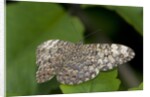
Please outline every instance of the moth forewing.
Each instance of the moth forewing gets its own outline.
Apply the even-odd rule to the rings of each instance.
[[[131,60],[135,55],[134,51],[130,48],[124,45],[120,44],[106,44],[108,43],[100,44],[76,44],[59,40],[49,40],[38,46],[36,63],[39,64],[38,70],[36,74],[37,82],[41,83],[50,80],[54,75],[58,76],[56,77],[59,82],[63,84],[67,84],[71,85],[78,84],[88,81],[96,77],[100,72],[101,71],[107,71],[112,69],[120,64],[122,64]]]

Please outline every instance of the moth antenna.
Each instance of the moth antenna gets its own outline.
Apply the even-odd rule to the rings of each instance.
[[[90,36],[98,32],[101,32],[101,29],[99,29],[95,31],[91,33],[90,33],[84,37],[85,38],[80,40],[79,40],[78,44],[83,44],[84,39],[88,38]],[[75,25],[72,21],[71,16],[69,20],[72,25],[72,27],[75,32],[79,32],[79,31],[75,26]],[[72,16],[73,16],[71,12],[72,11],[69,11],[69,15]]]
[[[79,44],[83,44],[83,43],[84,39],[87,39],[89,37],[94,34],[97,34],[95,33],[102,31],[99,29],[95,31],[86,35],[87,36],[83,37],[85,38],[79,41]]]
[[[85,38],[85,39],[92,35],[98,33],[96,32],[101,32],[101,30],[99,29],[95,31],[86,35]]]

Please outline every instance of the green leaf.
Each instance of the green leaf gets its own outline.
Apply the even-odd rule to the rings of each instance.
[[[141,7],[134,7],[120,6],[104,6],[104,7],[109,9],[112,10],[116,11],[120,16],[124,19],[131,25],[142,35],[143,35],[143,8]]]
[[[6,8],[6,47],[7,73],[6,77],[7,81],[6,83],[7,85],[7,95],[10,96],[27,95],[42,94],[46,94],[51,93],[55,90],[59,89],[59,84],[57,81],[53,80],[49,81],[44,87],[40,88],[38,88],[41,87],[38,83],[37,85],[35,78],[35,74],[37,67],[35,63],[35,56],[36,58],[35,52],[38,45],[47,40],[52,39],[59,39],[73,42],[77,42],[82,39],[82,34],[84,29],[82,24],[78,18],[68,16],[67,12],[58,4],[52,3],[30,2],[17,2],[19,3],[8,4]],[[78,32],[74,31],[73,26],[71,23],[72,22],[78,30]],[[45,92],[45,89],[49,89],[47,90]]]
[[[83,93],[96,92],[100,92],[113,91],[117,91],[119,87],[120,83],[120,80],[116,78],[117,76],[117,70],[113,70],[113,71],[106,72],[102,72],[95,78],[89,81],[76,85],[60,85],[60,87],[63,93]]]
[[[141,7],[136,7],[122,6],[111,6],[105,5],[107,6],[103,5],[100,7],[108,8],[106,9],[112,10],[119,14],[123,19],[135,28],[135,30],[137,30],[142,36],[143,34],[143,8]],[[82,5],[81,7],[85,9],[90,8],[98,7],[101,5]],[[109,13],[108,16],[110,16]],[[106,23],[104,22],[103,22],[104,24]],[[113,24],[112,26],[114,26]],[[109,18],[108,19],[109,21]],[[110,22],[111,24],[111,21]]]
[[[138,87],[131,88],[128,90],[143,90],[143,81]]]
[[[118,17],[116,15],[115,16],[113,12],[108,10],[104,8],[95,6],[96,7],[92,6],[94,7],[89,7],[84,9],[84,11],[89,20],[88,21],[92,24],[89,24],[97,30],[98,29],[102,30],[98,32],[102,33],[107,36],[111,36],[109,37],[116,35],[116,34],[119,30],[120,25],[120,21],[118,21]],[[102,40],[104,39],[101,39],[103,36],[102,37],[100,36],[98,37]]]

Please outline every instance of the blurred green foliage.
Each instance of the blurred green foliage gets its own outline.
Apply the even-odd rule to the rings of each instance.
[[[140,7],[135,7],[123,6],[125,7],[121,6],[104,6],[103,4],[102,8],[103,7],[110,10],[115,12],[120,16],[127,22],[131,25],[142,35],[143,35],[143,9]],[[119,22],[115,20],[115,17],[107,18],[110,17],[111,13],[105,13],[107,12],[101,13],[96,12],[98,13],[96,14],[99,14],[100,17],[98,18],[100,18],[103,24],[99,26],[103,27],[102,26],[104,25],[104,27],[108,27],[109,26],[109,27],[113,26],[112,27],[111,29],[109,28],[109,30],[113,30],[115,32],[116,29],[118,29],[117,25],[118,26],[119,26],[117,22]],[[82,5],[82,6],[84,9],[91,8],[94,6],[95,8],[95,5]],[[108,24],[107,25],[108,26],[105,26],[107,21],[108,22],[110,23]],[[95,19],[94,17],[95,21],[97,18]],[[108,25],[112,25],[110,26]],[[110,32],[112,31],[108,31]],[[97,15],[96,16],[98,17]]]
[[[35,63],[35,59],[36,55],[35,56],[36,47],[41,43],[47,40],[52,39],[59,39],[68,41],[77,42],[82,39],[82,34],[84,29],[82,25],[78,19],[76,18],[69,17],[62,7],[56,4],[43,3],[39,3],[19,2],[21,3],[12,4],[8,5],[6,10],[7,12],[6,19],[7,19],[6,23],[7,29],[6,38],[6,42],[7,58],[6,56],[7,64],[7,94],[10,95],[30,95],[37,94],[37,84],[35,78],[35,74],[37,67]],[[50,85],[45,87],[49,87],[48,93],[52,90],[58,88],[58,84],[57,81],[53,81]],[[70,19],[78,28],[78,32],[75,32],[70,24]]]
[[[143,35],[143,11],[141,10],[144,10],[140,7],[128,7],[114,6],[104,6],[107,8],[111,10],[113,10],[118,13],[121,17],[125,19],[126,21],[127,22],[131,25],[142,35]]]
[[[83,93],[96,92],[100,92],[113,91],[117,91],[119,89],[120,81],[120,80],[116,78],[118,73],[117,74],[117,70],[113,70],[113,71],[106,72],[102,72],[94,79],[90,81],[77,85],[72,85],[74,86],[68,85],[60,85],[60,87],[64,94],[65,93]]]
[[[128,90],[143,90],[143,83],[141,83],[138,87],[131,88]]]
[[[85,38],[83,36],[84,30],[84,26],[78,17],[69,16],[67,11],[59,4],[52,3],[24,2],[16,2],[18,3],[8,4],[6,8],[6,60],[7,68],[6,66],[7,74],[7,80],[6,85],[7,95],[10,96],[26,95],[47,94],[70,93],[82,93],[89,92],[112,91],[117,91],[121,82],[118,78],[116,78],[118,74],[116,70],[111,71],[107,72],[103,72],[93,80],[86,82],[82,84],[70,86],[68,85],[61,85],[57,82],[55,78],[45,83],[41,84],[37,84],[35,78],[35,74],[37,67],[35,63],[35,59],[36,55],[35,56],[36,47],[41,43],[47,40],[52,39],[57,39],[69,41],[76,43]],[[93,20],[95,19],[95,23],[98,27],[102,28],[106,32],[111,33],[115,33],[118,29],[119,22],[115,21],[117,19],[111,19],[105,15],[110,13],[106,13],[102,14],[95,11],[93,14],[88,14]],[[142,26],[140,21],[131,21],[125,15],[121,14],[121,16],[124,16],[125,20],[131,24],[142,34],[141,27]],[[93,9],[88,9],[84,11],[88,13]],[[96,22],[98,20],[102,20],[101,24],[98,22]],[[138,26],[135,22],[140,22]],[[73,25],[77,29],[75,31]],[[135,16],[135,14],[132,15]]]

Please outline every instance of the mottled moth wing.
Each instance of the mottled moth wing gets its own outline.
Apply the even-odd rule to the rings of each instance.
[[[74,84],[79,84],[83,82],[87,81],[94,78],[99,72],[99,67],[98,69],[99,64],[97,64],[97,60],[96,55],[97,55],[95,50],[96,50],[96,45],[88,45],[76,44],[74,49],[72,49],[72,51],[70,55],[66,60],[64,63],[62,68],[60,72],[58,72],[57,77],[57,79],[60,83],[65,84],[73,85]]]
[[[60,72],[59,71],[57,75],[57,79],[60,83],[64,84],[68,84],[72,85],[75,84],[79,84],[83,82],[85,82],[96,77],[99,73],[101,71],[106,71],[112,69],[118,65],[118,64],[122,64],[126,62],[131,60],[134,56],[134,54],[133,50],[126,46],[117,44],[94,44],[80,45],[76,44],[75,49],[72,50],[72,54],[68,57],[64,63],[62,68]]]
[[[100,71],[105,71],[113,69],[114,67],[118,67],[117,66],[127,62],[134,58],[135,54],[133,50],[130,48],[124,45],[118,44],[97,44],[97,53],[98,51],[97,56],[98,57],[100,58],[97,60],[98,64],[100,64]]]
[[[58,40],[50,40],[48,41],[47,41],[38,46],[36,53],[36,64],[38,65],[38,69],[36,73],[36,78],[38,83],[41,83],[49,80],[54,77],[61,68],[63,64],[62,63],[64,60],[66,55],[67,55],[66,51],[70,52],[69,51],[69,47],[71,48],[70,46],[74,44],[71,43]]]
[[[37,58],[36,62],[38,65],[38,70],[36,73],[37,82],[40,83],[50,80],[52,78],[56,75],[58,81],[63,84],[67,84],[71,85],[78,84],[85,82],[94,78],[101,72],[99,71],[105,71],[110,70],[116,67],[120,64],[122,64],[131,60],[135,55],[132,49],[126,46],[119,44],[84,44],[86,45],[80,44],[76,44],[68,42],[57,40],[49,40],[38,46],[37,51]]]

